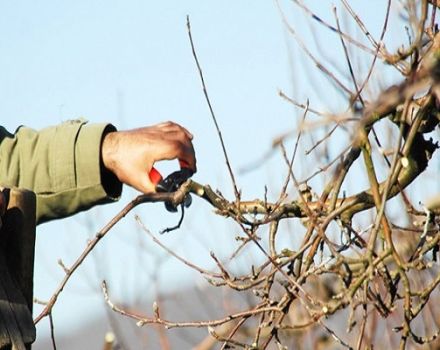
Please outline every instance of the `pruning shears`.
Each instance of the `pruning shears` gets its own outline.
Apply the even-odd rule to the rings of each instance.
[[[164,179],[161,174],[156,168],[152,167],[149,176],[151,181],[156,187],[156,192],[174,192],[188,179],[193,175],[193,171],[189,168],[189,164],[183,160],[179,160],[180,170],[174,172],[169,175]],[[186,209],[191,205],[192,201],[191,195],[187,194],[184,199],[182,204]],[[170,212],[177,212],[177,207],[170,202],[165,202],[165,208]]]

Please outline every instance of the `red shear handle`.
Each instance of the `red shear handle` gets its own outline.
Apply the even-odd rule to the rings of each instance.
[[[163,178],[159,171],[156,168],[152,167],[149,173],[149,177],[151,182],[156,186],[158,185],[160,181],[162,181]]]

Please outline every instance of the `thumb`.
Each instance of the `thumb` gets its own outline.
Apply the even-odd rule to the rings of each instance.
[[[153,183],[151,178],[150,178],[149,174],[143,174],[137,182],[136,184],[133,184],[135,188],[143,193],[147,194],[148,193],[152,193],[156,192],[156,183]]]

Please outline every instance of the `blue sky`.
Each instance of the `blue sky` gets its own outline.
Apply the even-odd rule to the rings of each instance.
[[[190,15],[194,39],[209,91],[234,169],[242,168],[268,150],[274,137],[294,129],[302,114],[277,96],[279,88],[303,102],[309,97],[314,108],[338,112],[347,107],[343,97],[317,72],[311,73],[311,67],[285,30],[276,3],[269,1],[87,1],[57,2],[45,1],[18,1],[0,4],[0,112],[2,124],[12,131],[21,124],[39,128],[82,116],[93,122],[110,122],[122,129],[148,125],[167,120],[173,120],[186,126],[194,135],[199,171],[194,179],[220,189],[226,196],[232,196],[232,191],[217,136],[204,99],[186,31],[186,15]],[[116,299],[131,299],[142,287],[142,293],[153,294],[156,287],[147,280],[159,265],[159,288],[165,284],[175,286],[191,282],[195,276],[162,254],[137,229],[132,216],[128,216],[100,245],[95,253],[75,275],[53,311],[58,333],[76,326],[92,309],[96,315],[104,311],[99,287],[102,277],[110,280]],[[88,237],[103,225],[136,194],[127,188],[121,202],[64,220],[38,227],[35,275],[35,297],[47,300],[63,276],[56,262],[59,257],[68,265],[80,253]],[[202,263],[209,262],[209,250],[228,246],[233,236],[230,223],[211,214],[210,207],[195,200],[182,230],[163,237],[164,241],[184,255]],[[237,177],[244,196],[250,198],[263,197],[265,183],[269,186],[269,196],[277,196],[284,174],[276,170],[282,158],[275,156],[256,171]],[[154,232],[175,222],[176,217],[165,213],[161,205],[138,207],[137,212]],[[316,33],[319,40],[315,48],[331,61],[341,55],[339,38],[323,29]],[[311,43],[310,22],[291,2],[283,1],[282,6],[292,25]],[[384,11],[375,10],[375,15],[368,23],[377,39]],[[323,1],[319,11],[334,24],[330,2]],[[368,18],[375,6],[382,9],[382,1],[371,1],[362,13]],[[45,319],[38,327],[39,336],[47,335],[47,323]],[[384,85],[393,80],[395,75],[383,76]],[[344,24],[353,29],[353,24],[345,17]],[[299,169],[298,176],[305,176],[309,171]]]

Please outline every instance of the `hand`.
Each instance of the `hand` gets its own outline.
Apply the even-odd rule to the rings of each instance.
[[[144,193],[148,193],[155,192],[155,185],[150,181],[149,174],[153,166],[156,161],[177,159],[185,161],[189,166],[191,170],[196,171],[196,162],[194,149],[192,143],[193,135],[183,127],[173,122],[166,122],[157,125],[126,131],[117,131],[108,133],[103,139],[101,153],[104,166],[115,175],[122,182],[135,188]]]

